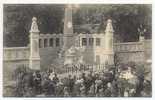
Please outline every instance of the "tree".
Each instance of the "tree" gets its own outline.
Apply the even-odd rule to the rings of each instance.
[[[73,9],[73,25],[92,24],[90,25],[96,24],[100,24],[98,30],[99,34],[100,32],[104,33],[105,28],[107,19],[111,18],[113,21],[113,25],[115,32],[115,36],[120,38],[116,39],[122,42],[133,41],[137,41],[139,36],[137,30],[140,25],[144,25],[142,26],[147,30],[145,34],[147,38],[151,38],[151,32],[152,12],[151,5],[147,4],[144,5],[140,4],[130,4],[104,5],[100,4],[90,5],[83,5],[81,4],[79,9]],[[43,5],[35,4],[31,5],[5,4],[4,7],[4,46],[10,46],[8,47],[19,46],[26,46],[29,42],[29,31],[32,17],[35,16],[38,18],[38,23],[41,33],[51,33],[49,34],[56,33],[62,33],[63,31],[63,25],[64,9],[64,5],[55,5],[49,4]]]
[[[81,14],[78,16],[74,15],[75,19],[79,17],[80,16],[82,16],[80,22],[82,23],[80,24],[86,23],[87,17],[88,15],[89,17],[89,21],[88,23],[94,24],[97,22],[101,24],[99,30],[99,31],[104,32],[106,26],[106,22],[108,18],[111,18],[113,21],[113,26],[115,31],[115,35],[119,35],[119,38],[120,36],[122,40],[120,41],[125,42],[130,41],[134,41],[138,40],[138,33],[137,28],[141,26],[139,25],[143,25],[147,30],[146,34],[145,34],[147,38],[151,38],[151,27],[152,17],[151,19],[152,14],[151,9],[151,5],[130,5],[125,4],[123,5],[81,5],[81,11],[80,9],[78,13]],[[77,22],[78,24],[78,21]]]
[[[27,46],[27,45],[29,42],[29,32],[31,24],[32,18],[34,16],[36,16],[38,19],[38,24],[40,32],[41,33],[62,33],[62,20],[64,9],[63,5],[17,5],[8,4],[4,5],[4,46],[14,47],[14,46],[18,47],[19,46]],[[52,13],[49,13],[50,12]]]

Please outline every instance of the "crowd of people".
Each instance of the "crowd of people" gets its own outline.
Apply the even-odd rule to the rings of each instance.
[[[67,76],[63,76],[63,77],[56,73],[51,70],[47,70],[49,71],[25,71],[27,72],[22,71],[18,72],[16,79],[16,86],[15,95],[19,97],[68,97],[123,97],[146,96],[150,96],[150,91],[152,91],[147,88],[151,85],[151,82],[149,82],[141,78],[136,77],[136,82],[132,84],[125,79],[121,78],[119,78],[117,74],[112,71],[104,72],[99,72],[101,73],[89,71],[87,73],[82,71],[79,75],[75,75],[69,74]],[[149,93],[147,91],[148,89]]]

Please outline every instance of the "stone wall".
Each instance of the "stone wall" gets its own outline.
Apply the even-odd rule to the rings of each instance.
[[[145,46],[144,45],[145,51],[145,57],[147,61],[152,59],[152,41],[150,40],[145,40],[144,44]]]
[[[79,54],[83,56],[81,57],[84,63],[89,64],[95,64],[97,63],[104,64],[106,59],[107,52],[105,49],[105,35],[103,34],[84,34],[80,33],[82,34],[76,35],[75,47],[78,47],[82,52],[83,53]],[[151,44],[151,40],[145,40],[142,42],[134,42],[118,43],[114,43],[114,51],[117,55],[120,61],[120,62],[124,63],[132,61],[139,62],[143,62],[145,59],[145,61],[149,59],[151,60],[151,54],[152,56],[151,49],[152,51]],[[48,34],[44,35],[42,34],[41,33],[40,38],[42,42],[40,50],[41,62],[41,66],[49,66],[54,63],[59,62],[60,59],[58,59],[59,55],[58,55],[63,45],[63,34],[51,34],[53,35]],[[60,40],[60,45],[58,46],[57,47],[55,42],[54,40],[57,38],[61,39]],[[96,38],[100,38],[100,46],[96,46]],[[85,38],[86,38],[87,43],[84,46],[82,43],[82,39]],[[53,44],[51,47],[49,42],[51,38],[53,38]],[[93,38],[93,44],[90,44],[89,41],[90,38]],[[47,44],[45,44],[43,43],[45,39],[48,41]]]
[[[104,34],[80,34],[79,38],[80,40],[79,39],[80,43],[80,48],[83,49],[84,49],[81,55],[83,55],[83,59],[84,63],[88,64],[103,63],[102,61],[104,61],[102,58],[103,54],[104,56],[105,41]],[[86,45],[83,45],[82,40],[83,39],[85,38],[87,42]],[[100,41],[99,45],[96,45],[97,41],[96,43],[97,39],[101,40]],[[93,41],[92,43],[90,42]]]
[[[11,61],[15,61],[20,60],[18,61],[28,60],[29,58],[29,47],[9,47],[7,48],[3,48],[3,60],[4,62]]]
[[[105,58],[103,57],[105,53],[104,52],[105,45],[103,44],[105,43],[104,34],[77,34],[75,33],[74,35],[75,39],[75,43],[73,45],[83,52],[80,55],[84,56],[82,58],[85,63],[92,63],[92,64],[97,62],[96,56],[101,56],[101,59]],[[59,55],[58,55],[61,50],[63,46],[63,34],[40,34],[40,38],[39,42],[40,40],[39,46],[40,44],[40,54],[41,62],[41,66],[50,66],[50,64],[54,64],[55,63],[59,61],[56,61],[61,59],[57,59]],[[99,38],[100,40],[100,44],[98,47],[96,44],[96,38]],[[59,46],[56,46],[56,38],[59,38],[60,42]],[[86,45],[83,45],[82,43],[82,39],[85,38],[87,42]],[[93,44],[90,44],[89,39],[92,39],[93,37]],[[54,42],[50,42],[51,39]],[[102,61],[104,60],[99,60]]]
[[[63,38],[62,36],[64,35],[60,34],[40,34],[39,40],[39,44],[40,50],[39,48],[40,56],[40,60],[41,68],[44,69],[51,66],[51,64],[52,64],[56,65],[57,61],[56,61],[58,57],[58,54],[63,45]]]
[[[29,62],[29,54],[30,52],[29,47],[10,47],[8,48],[4,48],[3,51],[3,72],[4,82],[6,82],[6,80],[11,80],[13,78],[12,75],[17,67],[27,66],[28,68]]]
[[[145,40],[142,42],[135,42],[119,43],[115,43],[114,46],[114,50],[117,55],[118,58],[121,63],[124,63],[132,61],[135,62],[139,63],[142,62],[147,62],[147,60],[151,60],[152,58],[151,59],[152,53],[152,41],[150,40]]]
[[[105,64],[105,63],[107,52],[105,49],[105,35],[103,34],[81,34],[83,33],[76,35],[75,33],[76,39],[75,37],[76,40],[74,45],[82,51],[79,55],[81,56],[81,60],[85,63],[88,64]],[[132,61],[137,62],[144,62],[151,61],[152,53],[152,45],[151,40],[145,40],[141,42],[136,42],[118,43],[114,43],[114,51],[117,55],[118,58],[121,63],[124,63]],[[51,66],[51,64],[56,65],[61,62],[61,59],[59,59],[59,53],[61,50],[63,46],[63,34],[40,34],[39,39],[39,43],[40,47],[39,51],[40,55],[40,60],[41,68],[43,69]],[[10,69],[11,68],[12,70],[12,66],[17,66],[24,65],[28,66],[29,62],[29,56],[30,54],[29,47],[15,47],[11,48],[4,48],[4,52],[3,59],[4,70]],[[99,38],[100,40],[100,45],[96,45],[96,39]],[[87,42],[85,45],[83,45],[82,40],[84,38],[85,38]],[[59,43],[57,45],[56,42],[57,37],[59,39]],[[90,39],[92,39],[93,37],[93,41],[90,45]]]

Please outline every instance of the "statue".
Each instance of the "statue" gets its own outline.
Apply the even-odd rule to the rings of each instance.
[[[32,33],[39,33],[40,32],[38,28],[37,22],[37,18],[35,17],[32,18],[32,23],[30,31]]]
[[[139,26],[138,31],[140,36],[144,36],[144,34],[146,31],[145,27],[144,30],[142,25],[140,25],[140,28]]]
[[[113,33],[114,32],[112,24],[112,20],[110,19],[107,20],[107,24],[106,28],[105,33]]]

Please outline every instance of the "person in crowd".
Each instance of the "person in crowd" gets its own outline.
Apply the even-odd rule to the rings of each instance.
[[[41,94],[41,88],[42,90],[41,84],[41,80],[42,82],[41,77],[40,71],[36,71],[34,75],[34,79],[33,80],[34,84],[34,88],[35,92],[36,95]]]
[[[88,92],[88,96],[91,97],[95,96],[95,91],[94,93],[95,90],[94,85],[93,83],[90,87],[89,91]]]
[[[124,95],[124,97],[129,97],[129,88],[125,88]]]
[[[112,95],[111,93],[112,97],[114,97],[118,96],[118,83],[117,79],[114,79],[112,82]]]
[[[95,92],[96,96],[99,96],[99,91],[102,87],[102,81],[99,76],[97,78],[96,76],[95,85]]]
[[[56,86],[54,82],[52,81],[54,80],[50,80],[49,88],[50,94],[52,97],[56,96]]]
[[[141,96],[148,97],[150,97],[152,94],[152,92],[150,92],[152,88],[152,84],[151,81],[145,79],[143,83],[143,87],[144,86],[142,91],[141,92]]]
[[[55,72],[53,79],[52,79],[55,85],[57,85],[58,81],[59,83],[59,78],[58,78],[56,73]]]
[[[118,91],[118,95],[119,97],[123,97],[124,95],[124,88],[125,90],[124,84],[125,80],[123,79],[118,78],[117,81]]]
[[[74,95],[72,96],[76,95],[74,96],[78,97],[80,96],[80,87],[83,82],[83,81],[84,80],[79,77],[78,76],[75,82],[73,91]]]
[[[63,91],[64,93],[64,97],[69,97],[70,96],[68,90],[68,88],[69,87],[65,86]]]
[[[74,84],[76,82],[77,78],[77,76],[75,74],[73,77]]]
[[[20,97],[23,96],[24,92],[24,88],[23,90],[24,86],[23,84],[25,83],[23,82],[24,72],[22,71],[17,74],[16,83],[16,96]]]
[[[133,88],[129,90],[129,97],[134,97],[136,92],[137,91]]]
[[[100,87],[102,88],[99,88],[97,96],[99,97],[103,97],[104,93],[103,95],[104,91],[103,93],[104,89],[105,88]]]
[[[55,77],[55,72],[51,71],[47,72],[49,73],[49,79],[52,80],[53,80],[54,75]]]
[[[56,90],[56,96],[59,97],[63,97],[63,93],[64,85],[62,81],[62,79],[59,79],[61,80],[57,83]]]
[[[24,92],[24,96],[26,96],[30,97],[34,95],[33,92],[33,74],[30,72],[28,72],[24,74],[23,80],[23,84],[24,88],[23,86]]]
[[[75,82],[73,78],[72,78],[70,74],[68,77],[68,87],[69,91],[68,91],[70,95],[71,97],[72,95]]]
[[[93,83],[93,78],[91,73],[89,72],[86,77],[85,82],[85,87],[86,89],[85,94],[87,95],[90,88]]]
[[[88,72],[87,74],[83,72],[79,75],[79,74],[73,76],[69,75],[66,77],[59,76],[55,73],[50,71],[51,72],[47,72],[35,71],[34,73],[27,71],[24,72],[20,71],[16,79],[16,95],[22,97],[20,96],[27,97],[32,97],[42,95],[48,97],[87,97],[85,96],[91,97],[95,97],[93,96],[100,97],[115,97],[122,96],[120,97],[126,96],[124,97],[143,96],[149,96],[151,95],[149,91],[151,90],[151,82],[149,81],[144,80],[144,77],[142,76],[137,77],[137,81],[133,79],[129,81],[130,80],[123,79],[118,76],[118,78],[110,77],[115,75],[111,72],[101,72],[103,73],[95,72]]]
[[[107,87],[104,92],[104,97],[111,97],[111,83],[109,81],[107,84]]]
[[[49,86],[50,88],[50,81],[51,81],[47,75],[45,78],[44,76],[44,79],[42,83],[42,91],[45,95],[46,96],[50,96],[51,94]]]
[[[74,83],[73,87],[72,96],[75,97],[76,97],[77,93],[77,89],[76,85],[77,87],[76,80],[78,80],[75,74],[73,77],[73,83]]]
[[[23,97],[34,97],[35,96],[33,92],[32,88],[25,86],[26,89],[25,89]]]
[[[145,75],[141,74],[137,76],[137,79],[138,81],[136,85],[136,96],[140,96],[140,92],[143,90],[144,86],[143,85],[144,80],[144,76]]]
[[[86,96],[85,91],[85,87],[84,83],[82,83],[80,89],[80,95],[81,97],[85,97]]]

